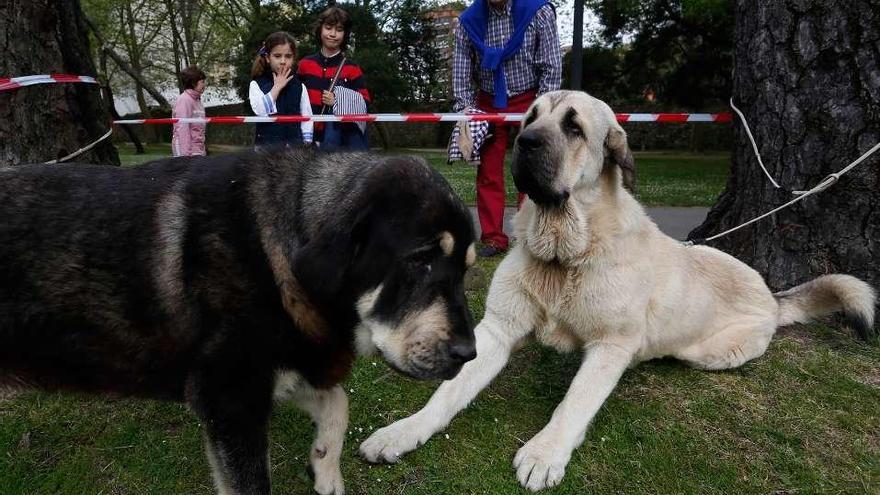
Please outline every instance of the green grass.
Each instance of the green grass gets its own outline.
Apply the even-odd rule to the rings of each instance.
[[[823,325],[787,328],[773,341],[766,355],[735,370],[713,373],[697,371],[671,360],[649,362],[627,372],[588,430],[584,445],[575,451],[563,482],[547,494],[681,493],[877,493],[880,488],[880,371],[880,350]],[[200,424],[181,404],[67,394],[30,392],[0,401],[0,494],[122,494],[211,493],[210,472],[202,450]],[[357,445],[376,429],[416,411],[424,404],[437,384],[416,382],[393,373],[377,358],[361,358],[344,385],[351,401],[351,418],[342,464],[349,494],[521,493],[510,462],[519,447],[542,428],[565,393],[580,361],[530,343],[519,351],[499,377],[443,432],[395,466],[371,466],[356,456]],[[273,415],[270,435],[274,493],[308,493],[311,485],[304,468],[313,433],[309,419],[291,404],[281,404]],[[467,297],[477,318],[483,313],[486,280],[497,266],[497,260],[481,260]]]
[[[171,149],[170,144],[165,143],[157,144],[143,144],[145,153],[140,155],[135,154],[134,146],[127,142],[125,143],[115,143],[118,150],[121,163],[124,166],[131,166],[159,159],[171,157]]]
[[[729,155],[725,153],[695,154],[679,152],[635,152],[637,178],[637,198],[646,206],[711,206],[724,187],[729,167]],[[467,203],[472,205],[476,203],[475,188],[476,167],[462,163],[446,164],[446,153],[430,152],[421,152],[420,154],[444,175],[458,195]],[[505,170],[506,202],[510,205],[517,205],[517,194],[510,172],[508,155]]]
[[[676,152],[635,152],[637,180],[637,198],[644,204],[650,206],[712,206],[724,187],[730,164],[730,153],[709,153],[699,154]]]
[[[636,152],[637,197],[646,206],[711,206],[723,189],[729,167],[729,155],[725,153],[711,153],[699,154],[680,152]],[[476,203],[475,180],[477,167],[459,162],[447,165],[445,152],[433,151],[416,152],[408,150],[403,152],[422,156],[443,174],[458,195],[470,206]],[[166,144],[147,145],[145,155],[135,155],[131,146],[126,143],[118,146],[123,165],[132,165],[170,156],[170,146]],[[508,157],[505,173],[506,203],[512,206],[517,204],[517,193],[511,176]],[[229,151],[237,148],[213,146],[209,147],[212,152]]]

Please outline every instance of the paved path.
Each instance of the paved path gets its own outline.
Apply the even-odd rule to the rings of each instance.
[[[663,232],[676,239],[683,240],[692,229],[701,224],[710,208],[700,207],[650,207],[645,209]],[[512,224],[512,219],[517,209],[508,206],[505,210],[505,232],[509,234],[513,233]],[[476,207],[470,207],[473,217],[478,239],[480,232],[479,223],[476,216]]]

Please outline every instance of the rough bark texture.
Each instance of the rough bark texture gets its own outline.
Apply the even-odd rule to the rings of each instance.
[[[61,157],[91,143],[106,133],[110,125],[110,117],[101,99],[99,85],[77,83],[69,84],[34,85],[0,93],[0,166],[34,162],[43,162]],[[96,72],[91,56],[78,0],[5,0],[0,3],[0,76],[7,77],[59,73],[94,76]],[[109,139],[75,159],[95,163],[119,164],[116,150]]]
[[[880,6],[876,0],[823,1],[791,0],[778,1],[736,0],[736,45],[734,76],[734,101],[748,119],[764,162],[775,179],[788,190],[808,190],[829,174],[846,166],[880,141]],[[711,243],[758,269],[774,290],[789,287],[819,275],[833,272],[854,274],[880,289],[880,151],[847,174],[833,187],[765,220]],[[760,169],[743,128],[737,123],[731,173],[725,190],[703,224],[691,233],[691,238],[705,238],[741,223],[793,199],[792,193],[775,189]]]

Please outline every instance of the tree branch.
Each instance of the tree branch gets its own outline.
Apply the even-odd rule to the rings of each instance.
[[[107,46],[103,37],[97,28],[96,24],[86,15],[85,20],[98,42],[101,48],[114,63],[142,86],[164,110],[169,110],[171,106],[161,93],[138,72],[136,71],[121,57],[117,53]]]

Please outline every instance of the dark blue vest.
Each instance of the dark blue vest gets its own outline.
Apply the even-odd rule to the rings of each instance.
[[[298,145],[302,143],[301,123],[256,123],[255,146],[283,145]],[[278,98],[275,102],[278,115],[301,115],[300,107],[302,94],[302,85],[298,78],[294,75],[285,87],[280,93]],[[265,94],[270,92],[274,83],[271,73],[255,78],[261,90]]]

